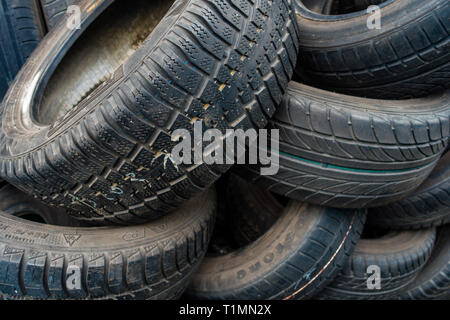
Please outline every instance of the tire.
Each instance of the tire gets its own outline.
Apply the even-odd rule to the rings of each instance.
[[[450,223],[450,152],[447,152],[440,161],[438,165],[433,171],[430,176],[412,195],[407,198],[384,207],[376,208],[370,210],[369,220],[370,224],[380,228],[399,229],[419,229],[435,227]]]
[[[226,215],[228,218],[228,228],[233,240],[233,244],[238,247],[243,247],[248,245],[255,241],[268,231],[277,221],[283,212],[287,202],[278,200],[275,195],[263,189],[250,185],[244,180],[233,174],[229,178],[227,189],[227,195],[226,199],[228,204]]]
[[[261,176],[259,165],[255,165],[237,168],[239,174],[271,191],[290,198],[315,204],[343,208],[355,208],[379,206],[399,200],[414,191],[429,175],[447,146],[450,135],[449,127],[450,119],[450,91],[423,99],[399,101],[388,101],[360,98],[329,92],[291,82],[281,105],[270,123],[271,129],[278,129],[280,133],[280,171],[274,176]]]
[[[381,237],[370,239],[360,239],[353,254],[344,268],[332,283],[315,298],[326,300],[376,300],[393,299],[418,276],[429,258],[435,241],[436,233],[435,229],[425,229],[427,230],[391,232]],[[380,273],[380,289],[369,288],[368,284],[374,284],[371,277],[377,275],[370,270],[369,266],[378,266]]]
[[[450,26],[449,22],[450,4],[447,0],[389,0],[380,5],[381,29],[369,29],[367,25],[369,16],[374,14],[364,10],[343,15],[331,16],[315,14],[300,5],[297,14],[300,31],[300,55],[297,73],[302,80],[312,85],[333,91],[359,96],[386,99],[402,99],[427,96],[431,93],[450,88]]]
[[[24,219],[50,225],[58,226],[81,227],[82,225],[76,220],[69,217],[63,209],[53,208],[49,207],[27,195],[5,182],[0,182],[0,211],[4,213]]]
[[[426,265],[419,275],[410,286],[407,287],[400,295],[400,299],[425,300],[448,300],[450,296],[450,225],[448,225],[438,229],[436,243],[432,252],[431,257]]]
[[[47,26],[49,30],[55,27],[57,24],[65,15],[68,7],[72,5],[79,5],[81,2],[81,0],[40,0],[45,21]]]
[[[73,228],[49,226],[26,221],[0,212],[0,221],[2,228],[0,232],[0,291],[4,298],[49,299],[172,299],[180,297],[198,266],[206,250],[213,225],[216,205],[214,191],[210,190],[191,200],[175,212],[160,220],[139,226],[95,228]],[[82,278],[77,282],[76,274],[80,274]]]
[[[363,227],[365,216],[365,212],[355,210],[351,211],[341,211],[334,209],[317,207],[292,201],[285,208],[277,222],[263,235],[251,244],[224,255],[215,257],[207,256],[194,277],[186,293],[187,297],[191,299],[210,300],[224,300],[305,299],[309,298],[326,286],[341,269],[356,245]],[[246,201],[255,201],[260,190],[255,186],[249,185],[248,188],[242,187],[248,193],[244,196]],[[234,208],[239,211],[246,208],[242,206]],[[251,212],[241,212],[246,215]]]
[[[201,122],[205,130],[213,127],[223,132],[228,128],[244,129],[264,127],[278,104],[292,74],[298,46],[295,17],[287,0],[249,2],[245,0],[176,0],[170,10],[168,1],[141,1],[133,7],[122,2],[88,0],[81,3],[81,29],[69,29],[64,22],[52,30],[36,51],[31,62],[24,66],[3,105],[3,119],[0,136],[3,146],[0,151],[0,172],[4,179],[21,189],[50,204],[65,206],[73,217],[92,224],[119,224],[142,223],[159,217],[174,209],[215,182],[228,167],[202,163],[176,166],[171,159],[172,148],[179,143],[170,137],[177,128],[193,132],[194,123]],[[147,39],[139,31],[153,26],[168,11]],[[35,98],[42,97],[41,103],[30,104],[26,102],[33,91]],[[130,55],[130,47],[138,49],[121,65],[124,52]],[[129,30],[120,24],[143,23]],[[18,114],[18,108],[29,112]],[[107,51],[104,46],[112,46],[113,50]]]
[[[45,28],[43,23],[39,14],[39,8],[36,0],[4,0],[0,2],[0,98],[0,103],[3,98],[9,86],[13,81],[21,67],[34,50],[45,33]]]

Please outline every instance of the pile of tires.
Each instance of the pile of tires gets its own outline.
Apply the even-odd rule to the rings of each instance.
[[[135,1],[132,6],[124,0],[7,0],[0,3],[0,60],[0,96],[5,95],[0,108],[0,275],[0,299],[186,299],[190,300],[393,299],[450,299],[450,57],[450,3],[444,0],[324,1],[294,0],[211,0]],[[182,131],[195,137],[198,125],[204,133],[214,129],[224,141],[230,131],[268,129],[279,134],[279,146],[270,152],[278,158],[276,174],[261,175],[262,163],[231,165],[236,162],[211,162],[204,159],[180,164],[173,159]],[[186,151],[196,160],[195,146]],[[244,147],[258,143],[250,138]],[[261,152],[268,146],[258,145]]]
[[[8,0],[0,2],[0,27],[1,25],[0,39],[0,100],[3,98],[10,84],[13,82],[14,78],[19,71],[21,67],[31,54],[45,34],[46,30],[45,22],[41,16],[38,1],[28,0]]]

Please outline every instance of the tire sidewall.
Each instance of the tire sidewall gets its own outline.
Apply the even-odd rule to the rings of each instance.
[[[93,110],[125,80],[127,75],[135,69],[146,55],[150,55],[158,46],[160,41],[179,17],[192,0],[176,0],[164,17],[153,31],[131,57],[120,66],[109,79],[104,82],[99,93],[93,93],[82,101],[74,108],[50,126],[38,124],[34,119],[32,105],[39,105],[44,91],[53,73],[75,43],[89,26],[112,4],[115,0],[85,0],[80,3],[80,29],[72,29],[64,18],[47,35],[21,70],[9,90],[0,109],[0,115],[2,119],[0,126],[0,140],[2,144],[0,151],[0,158],[23,156],[46,146],[65,132],[70,130],[78,122]]]
[[[397,31],[399,27],[404,26],[444,2],[440,0],[432,0],[428,1],[418,0],[394,0],[383,6],[380,7],[381,21],[381,29],[370,29],[367,27],[368,17],[371,15],[365,11],[360,11],[353,14],[346,15],[328,16],[312,14],[303,10],[297,10],[297,19],[300,30],[300,42],[302,47],[307,48],[320,48],[329,49],[333,47],[337,47],[346,46]]]

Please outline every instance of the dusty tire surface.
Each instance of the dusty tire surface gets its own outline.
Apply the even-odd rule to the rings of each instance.
[[[6,299],[18,298],[31,299],[174,299],[181,296],[206,251],[213,225],[216,206],[215,192],[211,189],[186,203],[182,208],[159,220],[138,226],[91,228],[73,228],[49,226],[35,223],[0,213],[0,296]]]
[[[450,296],[450,225],[446,225],[438,229],[437,234],[436,242],[428,262],[418,276],[399,296],[400,299],[423,300],[448,300]]]
[[[33,0],[6,0],[0,2],[0,97],[1,102],[9,86],[20,69],[27,59],[38,45],[40,40],[43,36],[45,30],[42,22],[39,16],[37,1]]]
[[[201,122],[203,129],[215,128],[223,132],[229,128],[244,129],[264,127],[278,104],[293,72],[298,47],[296,18],[288,0],[261,1],[235,0],[177,0],[169,10],[167,1],[152,2],[141,1],[139,6],[128,6],[123,2],[104,1],[85,1],[81,3],[81,29],[69,29],[65,23],[59,23],[44,40],[18,76],[2,106],[3,120],[0,131],[0,174],[8,181],[19,188],[52,205],[64,205],[73,217],[94,224],[119,224],[142,223],[170,212],[217,180],[229,167],[201,164],[176,166],[171,160],[171,150],[179,141],[171,141],[171,133],[178,128],[193,131],[195,123]],[[137,20],[153,31],[148,37],[137,31],[131,34],[122,24]],[[102,47],[103,43],[120,48],[111,52]],[[42,97],[41,103],[28,103]],[[104,63],[90,66],[90,61]]]
[[[450,223],[450,152],[446,152],[443,157],[427,179],[412,195],[407,198],[391,204],[387,206],[374,208],[369,211],[368,223],[380,228],[397,229],[416,229],[436,227]]]
[[[400,199],[413,192],[429,175],[448,145],[450,134],[450,91],[425,98],[400,101],[389,101],[354,97],[325,91],[296,83],[292,81],[282,103],[269,123],[270,128],[279,130],[280,138],[280,171],[274,176],[259,176],[259,165],[248,166],[237,169],[241,175],[273,192],[298,200],[328,206],[351,208],[380,206]]]
[[[391,232],[379,238],[369,239],[361,239],[358,243],[354,252],[346,265],[336,279],[316,297],[317,299],[332,300],[378,300],[395,298],[418,276],[430,257],[436,236],[436,229],[428,229],[424,230]],[[368,282],[373,283],[370,279],[373,271],[369,270],[372,265],[380,268],[380,289],[373,289],[368,287]]]
[[[389,99],[402,99],[427,95],[433,92],[449,88],[450,68],[450,26],[449,22],[450,4],[447,0],[390,0],[380,5],[381,9],[381,29],[367,28],[369,14],[364,10],[344,15],[330,16],[315,14],[301,7],[297,14],[300,31],[300,63],[296,73],[307,82],[330,90],[359,96]]]
[[[350,256],[357,242],[362,231],[365,219],[365,212],[356,210],[342,210],[313,206],[294,201],[287,204],[279,218],[267,231],[256,240],[248,245],[221,256],[207,256],[196,273],[186,293],[189,298],[193,299],[224,300],[255,299],[259,300],[268,299],[309,299],[322,289],[334,278]],[[246,192],[257,195],[261,190],[254,186],[249,186]],[[256,198],[249,195],[245,198],[253,202]],[[249,217],[256,212],[245,212]]]

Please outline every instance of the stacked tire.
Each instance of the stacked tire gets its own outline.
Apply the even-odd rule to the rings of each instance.
[[[84,224],[105,225],[121,225],[107,228],[49,227],[19,220],[11,215],[24,215],[13,210],[2,215],[1,291],[4,298],[53,298],[174,299],[182,294],[206,251],[214,222],[216,202],[212,185],[228,167],[205,164],[176,166],[169,156],[174,144],[169,135],[179,127],[192,131],[197,120],[207,128],[239,128],[246,129],[263,127],[274,112],[293,73],[298,51],[298,32],[294,11],[290,1],[157,1],[139,1],[130,7],[125,1],[86,1],[78,2],[80,25],[71,29],[69,12],[58,20],[58,12],[49,14],[50,8],[61,4],[61,13],[69,3],[56,1],[42,5],[48,25],[53,27],[15,78],[2,104],[2,151],[0,170],[4,179],[48,205],[66,210],[63,214]],[[245,107],[248,103],[255,104],[251,111]]]
[[[41,17],[38,2],[33,0],[7,0],[0,3],[0,23],[1,27],[0,38],[0,100],[3,98],[10,84],[13,82],[14,78],[19,71],[21,67],[37,46],[41,38],[44,36],[46,29],[45,23]]]
[[[450,157],[449,146],[450,132],[450,2],[443,0],[397,0],[377,1],[211,0],[135,1],[132,7],[123,0],[20,0],[0,3],[1,42],[0,59],[6,60],[0,91],[9,88],[0,107],[0,238],[0,299],[179,299],[204,300],[327,299],[448,299],[450,295]],[[225,140],[228,130],[270,129],[279,131],[279,149],[270,151],[279,158],[277,174],[261,175],[262,164],[235,165],[200,161],[178,164],[172,156],[181,138],[180,129],[195,138],[197,126],[204,132],[215,129]],[[381,15],[380,25],[369,25],[374,10]]]
[[[316,295],[316,299],[446,299],[450,288],[448,265],[448,244],[444,244],[450,212],[448,177],[448,151],[450,105],[448,73],[449,53],[449,3],[441,1],[386,1],[379,8],[383,20],[381,30],[365,28],[368,15],[366,10],[343,15],[329,16],[312,12],[301,4],[297,14],[300,30],[300,58],[297,68],[298,79],[306,84],[291,83],[280,107],[268,125],[280,131],[280,171],[274,176],[260,176],[260,165],[237,168],[236,172],[253,183],[281,196],[318,205],[341,208],[368,208],[368,222],[356,247],[339,274],[326,288]],[[244,224],[254,231],[260,217]]]

